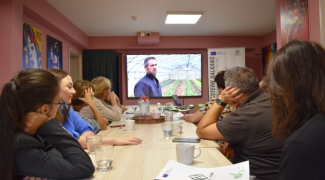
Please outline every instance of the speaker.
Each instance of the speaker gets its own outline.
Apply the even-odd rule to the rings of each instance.
[[[146,31],[142,32],[137,32],[138,44],[141,45],[154,45],[159,44],[160,37],[159,36],[159,32],[155,32]]]

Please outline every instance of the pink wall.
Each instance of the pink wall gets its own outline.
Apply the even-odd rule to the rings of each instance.
[[[88,47],[88,37],[79,29],[62,15],[45,0],[0,0],[0,22],[2,26],[2,31],[0,34],[0,39],[6,43],[1,43],[0,54],[1,69],[0,74],[0,88],[14,76],[18,71],[22,69],[22,25],[24,20],[28,22],[42,31],[42,68],[46,68],[46,34],[48,34],[63,42],[63,61],[64,70],[68,70],[68,60],[69,56],[68,48],[69,46],[80,52],[84,49]]]
[[[222,37],[212,36],[164,36],[160,37],[160,42],[156,45],[138,45],[137,38],[136,36],[133,37],[90,37],[89,44],[90,49],[107,49],[116,50],[122,53],[120,72],[121,71],[120,77],[122,82],[120,87],[121,101],[126,105],[136,104],[138,100],[132,99],[126,99],[126,74],[125,55],[128,53],[139,53],[143,54],[156,53],[201,53],[203,56],[202,69],[203,75],[202,77],[203,89],[202,97],[196,98],[184,98],[184,104],[191,104],[204,103],[208,98],[208,75],[207,48],[244,47],[251,49],[251,51],[246,53],[246,66],[252,68],[260,80],[262,76],[261,66],[262,68],[261,55],[261,37],[236,37],[226,36]],[[156,102],[164,103],[172,101],[172,99],[153,99],[149,103],[158,103]]]
[[[262,47],[264,47],[277,42],[276,35],[276,31],[271,31],[273,32],[268,33],[263,36],[262,37]]]
[[[314,41],[319,43],[321,42],[320,29],[320,25],[319,6],[319,0],[309,0],[309,29],[310,41]],[[281,43],[281,23],[280,18],[281,20],[280,13],[280,8],[281,0],[275,0],[276,4],[276,21],[277,41],[277,48],[279,49],[284,45],[282,44]]]

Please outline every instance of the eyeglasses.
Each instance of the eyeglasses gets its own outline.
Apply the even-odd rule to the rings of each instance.
[[[61,108],[63,106],[66,105],[65,101],[61,99],[60,99],[58,103],[50,103],[48,104],[56,105],[60,105]]]

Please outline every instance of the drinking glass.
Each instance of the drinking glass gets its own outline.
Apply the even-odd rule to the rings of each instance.
[[[172,136],[173,126],[173,124],[171,123],[165,123],[163,124],[162,125],[162,129],[165,137],[169,137]]]
[[[108,170],[112,169],[112,165],[114,149],[114,146],[110,145],[103,144],[95,147],[95,157],[97,165],[99,170]]]
[[[90,136],[86,136],[86,141],[88,152],[88,154],[94,154],[95,145],[96,146],[101,145],[102,141],[102,136],[100,135],[88,135]]]

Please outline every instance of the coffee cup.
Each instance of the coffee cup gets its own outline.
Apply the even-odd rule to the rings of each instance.
[[[201,154],[201,150],[199,148],[195,148],[195,145],[191,144],[182,143],[180,144],[176,144],[177,161],[184,164],[188,165],[193,164],[193,159],[198,158]],[[199,154],[196,156],[194,156],[194,152],[195,150],[199,150]]]
[[[173,124],[173,130],[172,134],[175,134],[173,135],[178,134],[182,134],[183,127],[182,122],[172,122]]]
[[[161,114],[160,112],[154,112],[153,114],[153,118],[157,119],[160,118]]]
[[[133,131],[135,128],[135,120],[127,120],[123,122],[121,123],[123,124],[121,124],[123,128],[127,131]]]

